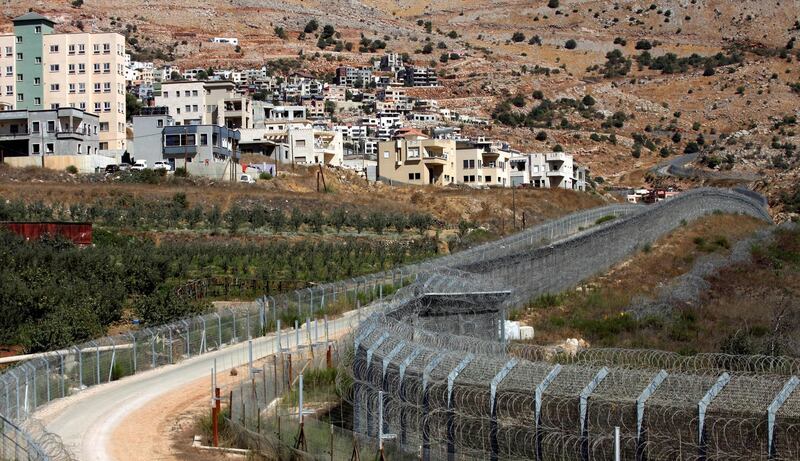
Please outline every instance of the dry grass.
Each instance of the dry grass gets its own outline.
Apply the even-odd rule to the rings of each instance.
[[[654,296],[660,288],[674,278],[687,272],[697,258],[710,252],[727,253],[729,247],[764,226],[763,222],[748,217],[729,215],[712,215],[678,229],[628,260],[617,265],[605,274],[589,281],[586,291],[567,292],[553,299],[540,300],[523,313],[523,320],[536,328],[536,343],[549,344],[573,337],[585,338],[595,346],[642,347],[688,352],[719,350],[722,332],[715,330],[714,323],[718,317],[714,312],[679,312],[674,320],[652,319],[638,321],[624,313],[634,298]]]
[[[167,181],[157,185],[113,182],[90,182],[88,178],[76,179],[64,173],[41,169],[21,170],[3,167],[0,171],[0,197],[7,199],[21,199],[27,201],[60,202],[68,204],[112,200],[123,195],[146,200],[171,199],[176,192],[185,193],[189,204],[216,205],[225,210],[233,204],[248,201],[257,201],[271,207],[289,209],[296,207],[306,211],[319,209],[328,210],[341,206],[358,209],[363,213],[374,211],[399,212],[426,212],[448,225],[456,225],[462,219],[492,226],[499,231],[511,232],[512,228],[513,204],[515,202],[519,227],[524,211],[527,226],[571,212],[604,204],[605,200],[595,195],[559,189],[549,190],[517,190],[512,198],[512,191],[499,189],[479,190],[463,187],[444,188],[369,184],[349,171],[325,169],[326,181],[332,193],[316,193],[316,169],[300,167],[280,173],[278,178],[252,185],[210,182],[205,180]]]

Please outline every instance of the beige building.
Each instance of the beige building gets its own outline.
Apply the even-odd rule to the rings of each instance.
[[[16,80],[15,64],[16,60],[15,55],[15,35],[11,34],[0,35],[0,110],[12,110],[15,106],[15,78]]]
[[[510,160],[521,154],[512,150],[505,144],[495,141],[479,138],[474,141],[457,141],[456,164],[456,183],[477,187],[479,186],[506,187],[511,185],[511,169]]]
[[[161,94],[156,96],[155,101],[156,106],[167,107],[176,125],[212,125],[225,126],[232,129],[248,129],[253,127],[253,104],[251,99],[236,89],[236,85],[229,81],[171,81],[162,83]]]
[[[441,185],[456,183],[456,144],[455,140],[437,139],[430,139],[420,132],[412,129],[400,129],[396,134],[394,139],[378,143],[378,178],[391,183],[395,182],[420,185],[434,184]]]
[[[56,109],[62,107],[71,107],[99,115],[100,127],[99,142],[100,150],[122,153],[126,148],[126,126],[125,37],[116,33],[71,33],[67,34],[48,34],[43,36],[42,63],[42,107],[46,109]]]

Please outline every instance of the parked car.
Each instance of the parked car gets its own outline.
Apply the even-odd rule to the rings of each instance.
[[[127,163],[122,163],[118,165],[120,171],[129,171],[131,168],[133,166]]]
[[[110,164],[105,167],[105,173],[110,174],[116,173],[120,171],[120,169],[119,165],[114,164]]]
[[[153,169],[156,170],[163,169],[167,171],[172,171],[173,169],[172,165],[168,162],[164,161],[156,161],[153,166]]]
[[[147,169],[147,164],[146,160],[139,160],[135,162],[135,164],[130,168],[133,170],[137,171],[141,171]]]
[[[239,178],[239,182],[244,183],[250,184],[254,184],[256,182],[255,179],[253,179],[251,175],[247,174],[241,174]]]

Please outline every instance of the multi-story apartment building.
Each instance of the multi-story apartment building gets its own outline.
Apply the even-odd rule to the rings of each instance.
[[[483,186],[506,187],[511,185],[510,175],[511,171],[510,160],[520,154],[512,149],[506,144],[479,138],[473,141],[458,141],[456,155],[456,182],[471,186]]]
[[[243,153],[248,153],[264,155],[279,163],[288,164],[322,164],[334,166],[342,166],[344,151],[342,133],[334,131],[319,130],[309,126],[300,127],[294,124],[287,124],[283,130],[273,130],[271,126],[246,130],[242,130],[240,145]]]
[[[0,112],[0,149],[4,157],[21,157],[45,154],[51,155],[98,154],[99,119],[96,115],[72,108],[61,108],[50,110],[12,110]]]
[[[15,35],[11,34],[0,35],[0,110],[11,110],[15,107],[16,99],[16,74]]]
[[[438,85],[438,79],[435,70],[431,68],[421,67],[406,66],[398,71],[396,77],[398,81],[404,82],[405,86],[417,87],[436,86]]]
[[[432,184],[441,185],[456,183],[456,141],[449,140],[430,139],[420,132],[413,129],[404,129],[396,134],[395,139],[378,143],[378,178],[389,183],[404,183],[422,185]]]
[[[185,81],[178,81],[162,82],[161,96],[156,96],[155,101],[156,106],[167,107],[176,125],[213,125],[224,126],[231,129],[248,128],[253,127],[253,113],[252,100],[237,89],[235,83],[228,81]]]
[[[204,82],[182,80],[184,81],[168,81],[162,82],[161,94],[156,96],[155,101],[155,105],[161,107],[167,107],[169,115],[173,118],[175,125],[210,124],[210,116],[206,110],[205,86]]]
[[[373,66],[375,70],[395,72],[399,70],[403,67],[403,59],[401,54],[397,53],[387,53],[378,60],[374,61]]]
[[[343,66],[336,69],[336,84],[354,87],[367,87],[372,80],[372,70],[368,68],[358,68],[347,66]]]
[[[15,76],[14,105],[17,109],[25,109],[33,111],[58,109],[65,106],[96,114],[99,118],[99,149],[105,153],[122,153],[126,147],[125,120],[125,43],[123,35],[113,33],[54,33],[54,21],[33,12],[14,18],[13,53],[15,62],[13,72]],[[7,53],[8,39],[4,38],[2,42],[4,75],[8,73]],[[3,80],[3,94],[7,96],[9,83]]]
[[[525,184],[537,188],[561,188],[585,191],[587,179],[587,171],[584,167],[575,165],[572,155],[562,152],[553,152],[549,153],[532,153],[510,159],[511,167],[510,180],[515,185]]]

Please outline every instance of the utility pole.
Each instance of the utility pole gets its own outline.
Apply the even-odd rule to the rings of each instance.
[[[513,219],[512,223],[513,223],[512,227],[513,231],[516,231],[516,216],[515,197],[515,193],[516,187],[512,186],[512,213]]]

